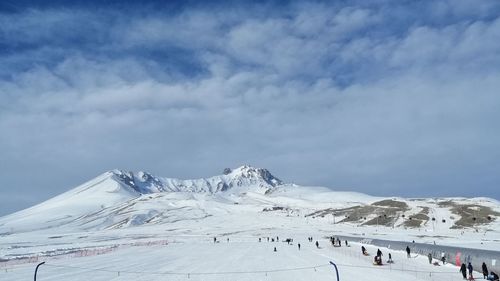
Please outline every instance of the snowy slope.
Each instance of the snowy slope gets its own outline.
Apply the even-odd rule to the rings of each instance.
[[[426,243],[444,245],[464,245],[468,247],[500,250],[500,227],[496,213],[499,209],[499,202],[486,198],[426,198],[416,199],[376,197],[354,192],[341,192],[322,187],[313,187],[284,183],[265,169],[243,166],[232,170],[226,169],[223,174],[205,179],[185,180],[157,177],[145,172],[109,171],[86,183],[47,201],[22,211],[0,218],[0,280],[21,280],[32,274],[33,264],[42,260],[48,262],[44,270],[46,280],[85,280],[155,280],[185,280],[312,280],[333,280],[328,260],[341,261],[344,280],[403,280],[410,278],[420,280],[441,280],[439,276],[445,276],[451,280],[456,274],[456,268],[429,268],[424,259],[413,265],[403,259],[404,253],[392,252],[398,260],[392,271],[371,268],[371,259],[359,255],[359,251],[346,248],[341,251],[328,247],[325,236],[340,235]],[[299,252],[295,245],[258,243],[257,238],[276,237],[292,237],[304,246]],[[193,273],[208,272],[208,275],[175,276],[155,274],[163,271]],[[322,245],[318,250],[305,239],[313,235]],[[257,271],[251,274],[240,273],[218,276],[211,273]],[[270,272],[282,268],[307,268],[298,270]],[[133,272],[157,272],[153,274],[141,273],[142,279],[126,270]],[[212,237],[218,237],[222,244],[213,244]],[[422,272],[417,277],[409,268]],[[456,229],[457,223],[465,226]],[[484,218],[491,214],[491,221]],[[271,251],[276,245],[278,252]],[[71,265],[65,268],[53,267]]]
[[[284,183],[265,169],[248,166],[242,166],[235,169],[224,169],[224,174],[204,179],[185,180],[157,177],[145,172],[126,172],[119,170],[109,171],[86,183],[40,204],[22,211],[0,218],[0,233],[6,234],[58,228],[65,231],[82,231],[112,229],[151,225],[167,224],[181,220],[196,220],[219,215],[225,216],[264,213],[274,216],[279,215],[309,217],[319,221],[332,221],[357,227],[362,226],[369,228],[375,226],[421,229],[428,231],[447,231],[457,223],[476,228],[489,229],[497,227],[498,201],[486,198],[449,198],[425,199],[382,198],[354,192],[341,192],[322,187],[310,187]],[[464,215],[483,218],[473,221]],[[491,215],[485,213],[480,207],[491,211]],[[483,219],[487,215],[490,222]]]
[[[19,212],[0,218],[0,242],[13,247],[7,251],[12,256],[21,255],[26,251],[17,246],[18,241],[24,241],[31,247],[40,250],[40,245],[51,245],[55,242],[61,243],[50,237],[66,237],[67,247],[83,241],[78,237],[85,237],[85,243],[94,244],[112,237],[118,241],[131,234],[159,233],[173,235],[225,235],[229,233],[239,233],[246,235],[254,235],[291,229],[304,235],[311,229],[325,233],[333,231],[343,235],[363,235],[384,238],[390,237],[401,240],[414,239],[452,244],[463,240],[463,235],[470,235],[467,240],[473,247],[483,247],[483,242],[498,244],[500,226],[496,215],[491,215],[491,221],[485,221],[485,211],[479,208],[487,208],[493,212],[499,209],[498,201],[486,198],[443,198],[421,199],[389,198],[376,197],[354,192],[341,192],[322,187],[310,187],[284,183],[265,169],[243,166],[232,170],[226,169],[222,175],[205,179],[185,180],[157,177],[145,172],[124,172],[119,170],[109,171],[86,183],[40,204]],[[468,225],[471,221],[470,215],[478,216],[477,224]],[[456,211],[466,211],[463,219]],[[458,222],[464,223],[465,227],[455,228]]]

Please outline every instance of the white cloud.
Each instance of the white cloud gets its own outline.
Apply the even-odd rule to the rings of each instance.
[[[428,195],[454,194],[482,195],[468,189],[480,184],[487,195],[499,197],[494,188],[500,179],[491,169],[499,167],[500,135],[495,121],[500,119],[498,88],[500,20],[464,14],[449,22],[393,22],[383,7],[327,7],[317,4],[303,4],[283,9],[283,13],[256,14],[239,10],[230,15],[222,11],[188,10],[172,16],[123,14],[105,11],[117,17],[111,21],[104,16],[67,10],[53,11],[29,11],[20,15],[9,15],[9,20],[29,18],[30,23],[8,25],[2,36],[19,44],[35,44],[14,54],[7,52],[0,55],[0,62],[7,62],[16,70],[0,81],[0,168],[9,185],[30,185],[51,188],[54,171],[60,171],[59,190],[108,169],[117,168],[149,170],[163,176],[187,177],[206,176],[216,173],[223,167],[248,163],[265,166],[286,180],[309,184],[348,187],[375,194]],[[80,24],[69,25],[77,30],[67,30],[60,26],[76,18],[77,23],[92,17],[94,37]],[[37,181],[20,180],[25,169],[35,171]],[[83,47],[71,41],[75,36],[66,34],[82,30]],[[61,29],[63,35],[53,49],[45,42],[58,36]],[[25,39],[15,38],[18,31]],[[37,63],[26,63],[28,57]]]

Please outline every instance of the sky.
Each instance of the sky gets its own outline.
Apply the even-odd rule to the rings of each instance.
[[[500,199],[500,2],[475,0],[409,1],[394,0],[354,1],[170,1],[0,1],[0,216],[39,203],[112,169],[147,171],[157,176],[181,178],[202,178],[220,174],[224,168],[246,164],[266,168],[283,181],[386,196],[421,197],[454,196],[485,196]]]

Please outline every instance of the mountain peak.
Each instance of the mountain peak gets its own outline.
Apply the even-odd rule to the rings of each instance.
[[[270,173],[269,170],[262,168],[258,168],[248,165],[243,165],[233,170],[229,168],[225,168],[223,172],[224,175],[234,177],[238,177],[242,178],[247,179],[261,180],[274,187],[283,184],[283,182]]]
[[[248,187],[255,191],[265,193],[278,186],[284,184],[281,180],[275,177],[266,169],[253,167],[249,165],[244,165],[234,169],[228,168],[224,169],[223,174],[218,176],[207,178],[182,180],[178,179],[156,177],[149,173],[141,171],[137,172],[129,172],[121,170],[116,170],[110,171],[111,176],[117,181],[129,188],[141,194],[157,193],[162,192],[200,192],[213,193],[224,192],[237,187],[241,188]]]

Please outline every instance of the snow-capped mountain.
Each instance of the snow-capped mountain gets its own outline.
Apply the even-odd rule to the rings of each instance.
[[[499,224],[496,219],[500,214],[498,201],[486,198],[444,198],[422,199],[384,198],[353,192],[341,192],[321,187],[302,186],[284,183],[265,169],[245,165],[234,169],[225,169],[221,175],[205,178],[189,180],[158,177],[146,172],[127,172],[120,170],[109,171],[71,190],[28,209],[0,218],[0,235],[14,233],[45,230],[70,231],[79,231],[117,229],[141,226],[163,225],[167,226],[182,222],[206,220],[217,217],[231,224],[242,223],[238,218],[243,216],[264,218],[287,217],[294,216],[299,218],[321,222],[333,222],[359,227],[383,227],[410,229],[427,229],[447,231],[456,228],[483,228],[487,230]]]
[[[252,190],[258,192],[270,192],[276,187],[284,183],[272,175],[267,169],[257,168],[245,165],[233,170],[229,168],[224,169],[223,174],[214,177],[190,180],[183,180],[172,178],[164,178],[156,177],[146,172],[127,172],[119,170],[110,171],[111,176],[121,183],[141,194],[145,194],[163,192],[198,192],[215,193],[228,191],[234,188],[247,187],[252,187]]]

